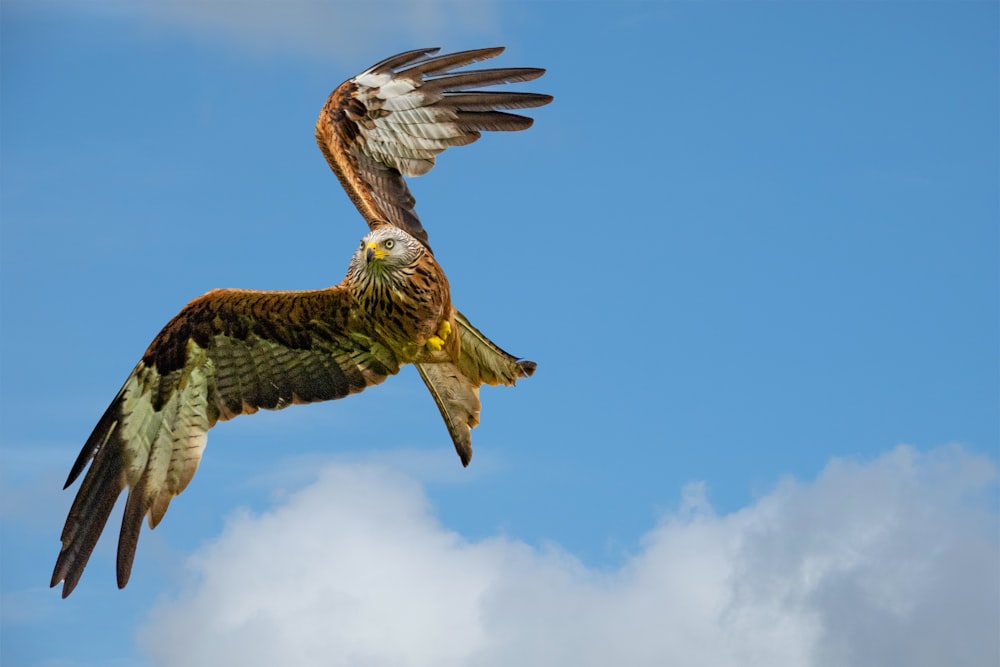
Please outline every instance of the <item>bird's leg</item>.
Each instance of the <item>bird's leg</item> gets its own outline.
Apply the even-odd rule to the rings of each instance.
[[[427,339],[426,346],[429,351],[438,351],[442,349],[445,341],[451,333],[451,326],[449,320],[442,320],[438,327],[437,334],[431,336]]]

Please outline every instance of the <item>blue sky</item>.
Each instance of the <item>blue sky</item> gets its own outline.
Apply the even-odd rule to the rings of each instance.
[[[738,665],[995,664],[1000,659],[997,482],[1000,395],[998,5],[992,2],[545,2],[283,3],[161,2],[154,11],[125,3],[12,0],[0,9],[0,291],[1,657],[5,665],[333,664],[337,665],[684,664]],[[214,428],[199,472],[156,530],[143,532],[130,585],[118,592],[113,574],[117,512],[75,593],[66,601],[47,586],[71,492],[60,489],[78,449],[152,337],[187,301],[211,288],[307,289],[339,283],[364,226],[315,147],[311,131],[320,106],[334,86],[385,56],[414,47],[470,48],[506,44],[498,65],[546,67],[546,77],[518,88],[554,94],[528,132],[494,136],[442,155],[434,172],[410,183],[459,308],[502,346],[540,363],[536,375],[513,389],[485,389],[472,466],[462,470],[436,410],[412,368],[358,397],[237,419]]]

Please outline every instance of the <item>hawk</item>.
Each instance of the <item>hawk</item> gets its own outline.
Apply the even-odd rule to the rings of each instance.
[[[314,131],[320,150],[370,228],[353,254],[343,281],[332,287],[311,291],[213,290],[187,304],[154,339],[86,441],[69,474],[66,489],[87,469],[66,521],[50,586],[63,582],[63,598],[74,590],[120,493],[128,490],[117,551],[117,581],[120,589],[128,582],[143,519],[153,528],[161,521],[173,497],[182,492],[197,470],[211,427],[220,421],[266,409],[341,398],[382,382],[405,364],[414,364],[437,404],[463,465],[468,465],[472,452],[470,430],[478,424],[480,385],[510,385],[534,372],[535,364],[506,353],[475,328],[451,303],[448,279],[433,254],[404,177],[427,173],[445,148],[473,143],[483,131],[514,131],[529,128],[533,120],[509,111],[546,105],[553,97],[544,94],[488,90],[478,88],[537,79],[545,70],[534,68],[461,69],[468,65],[500,55],[502,46],[437,56],[438,49],[420,49],[391,56],[338,86],[323,105]]]

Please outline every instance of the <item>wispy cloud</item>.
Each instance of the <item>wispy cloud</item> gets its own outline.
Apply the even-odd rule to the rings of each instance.
[[[155,664],[332,665],[751,665],[996,665],[1000,652],[995,632],[998,623],[997,516],[984,495],[996,493],[994,462],[954,447],[922,453],[900,446],[871,463],[833,460],[814,482],[786,481],[751,505],[726,516],[713,512],[699,484],[688,486],[680,506],[649,531],[631,559],[614,571],[594,570],[557,547],[538,548],[505,536],[472,542],[440,525],[419,482],[379,464],[336,464],[324,470],[317,481],[264,515],[241,514],[230,520],[223,535],[188,561],[195,580],[177,599],[158,606],[141,632],[141,642]]]
[[[495,38],[499,31],[497,3],[490,0],[471,2],[463,0],[349,0],[332,2],[328,0],[233,0],[204,2],[197,0],[164,0],[152,3],[137,3],[124,0],[96,0],[90,3],[71,0],[10,0],[6,6],[21,11],[60,13],[73,12],[140,19],[149,26],[177,28],[197,37],[230,44],[250,53],[287,52],[322,56],[354,62],[360,57],[383,57],[396,49],[443,45],[468,38]]]

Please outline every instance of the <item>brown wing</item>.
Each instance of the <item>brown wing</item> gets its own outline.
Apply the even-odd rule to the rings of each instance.
[[[217,422],[261,409],[280,409],[292,404],[336,399],[362,390],[399,371],[398,361],[388,349],[357,332],[350,332],[350,302],[342,287],[310,292],[261,292],[237,290],[214,290],[190,303],[158,334],[86,442],[69,475],[67,488],[91,462],[69,513],[61,538],[62,548],[54,569],[51,585],[64,581],[63,598],[75,588],[117,499],[124,489],[129,489],[119,540],[117,572],[119,588],[127,584],[143,518],[148,516],[151,529],[160,522],[172,498],[185,489],[199,465],[209,429]]]
[[[427,245],[427,234],[414,210],[415,201],[402,177],[426,174],[434,165],[436,156],[450,146],[468,145],[478,139],[481,131],[511,131],[529,128],[533,119],[500,110],[543,106],[553,99],[543,94],[470,90],[477,87],[532,80],[546,72],[536,68],[506,68],[453,72],[460,67],[500,55],[503,46],[432,57],[439,49],[414,50],[388,58],[340,85],[328,98],[318,118],[315,136],[322,152],[357,208],[372,228],[387,223],[400,227]]]

